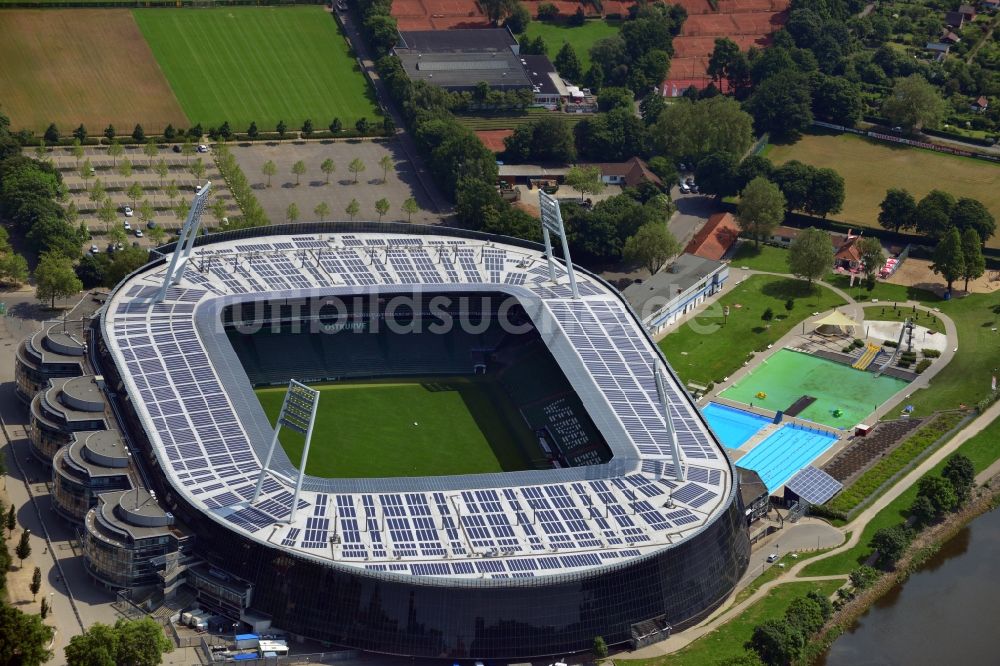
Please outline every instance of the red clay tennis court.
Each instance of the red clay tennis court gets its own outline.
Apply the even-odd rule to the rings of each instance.
[[[476,135],[487,149],[495,153],[503,152],[506,148],[504,144],[504,139],[513,134],[513,129],[503,129],[499,130],[483,130],[475,131]]]

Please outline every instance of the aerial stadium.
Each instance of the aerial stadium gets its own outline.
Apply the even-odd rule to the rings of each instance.
[[[128,517],[134,539],[169,523],[177,550],[149,560],[165,589],[185,581],[199,591],[198,603],[250,626],[269,625],[308,639],[378,653],[432,658],[521,659],[588,650],[599,635],[609,644],[643,645],[697,623],[726,599],[747,567],[749,543],[733,465],[637,318],[615,289],[585,270],[552,259],[535,243],[454,229],[387,223],[353,222],[275,226],[181,239],[162,256],[122,281],[108,297],[91,338],[95,369],[123,428],[124,439],[144,470],[141,490],[104,495],[87,516],[87,564],[94,577],[111,585],[115,516]]]

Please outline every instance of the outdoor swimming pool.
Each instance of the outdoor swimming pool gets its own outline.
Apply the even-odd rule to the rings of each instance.
[[[748,412],[710,401],[701,411],[708,423],[724,445],[729,448],[738,448],[764,427],[771,422],[770,419]]]
[[[808,354],[782,349],[774,354],[735,385],[723,391],[720,395],[728,399],[776,411],[784,411],[806,394],[817,400],[798,414],[799,418],[843,429],[850,428],[861,422],[880,405],[908,385],[906,381],[886,376],[880,376]],[[840,416],[834,416],[835,410],[840,410]]]
[[[748,453],[737,461],[738,466],[757,471],[770,493],[783,485],[793,475],[824,453],[837,439],[835,435],[794,424],[787,423],[758,444]]]

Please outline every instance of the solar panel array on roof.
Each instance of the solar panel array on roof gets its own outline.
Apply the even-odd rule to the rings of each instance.
[[[138,277],[146,283],[129,285],[110,299],[103,322],[105,338],[172,485],[210,513],[252,536],[274,526],[271,543],[371,569],[425,576],[529,577],[600,565],[602,561],[632,557],[669,543],[706,522],[731,484],[728,464],[681,390],[668,381],[668,398],[682,450],[694,462],[685,485],[663,477],[675,473],[650,362],[652,345],[615,295],[584,274],[577,279],[586,298],[572,301],[563,268],[557,284],[548,280],[545,261],[537,252],[464,240],[398,236],[344,235],[325,238],[298,236],[200,247],[179,285],[169,289],[164,303],[140,302],[157,273]],[[343,492],[329,479],[329,491],[303,491],[295,524],[286,524],[293,497],[283,480],[267,477],[258,503],[248,506],[260,468],[254,446],[231,397],[239,388],[221,377],[195,327],[195,305],[222,296],[285,293],[334,286],[431,285],[448,283],[482,289],[500,284],[523,300],[541,299],[579,357],[560,360],[583,365],[572,373],[579,382],[588,377],[628,436],[629,449],[621,451],[625,461],[635,458],[634,470],[619,477],[442,492]]]
[[[785,484],[786,488],[811,504],[821,504],[826,502],[839,492],[843,488],[843,484],[822,470],[812,466],[807,466],[798,472]]]

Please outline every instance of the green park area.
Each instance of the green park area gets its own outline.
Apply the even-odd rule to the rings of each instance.
[[[313,386],[321,391],[307,467],[308,474],[326,478],[362,478],[447,475],[512,471],[527,468],[526,448],[534,439],[497,383],[464,377],[360,382],[341,382]],[[273,424],[284,400],[286,388],[258,388],[257,397]],[[281,443],[293,464],[298,467],[305,437],[285,427],[281,433]]]
[[[305,119],[311,119],[317,128],[324,128],[336,117],[348,128],[360,118],[374,119],[377,114],[372,92],[336,23],[321,6],[283,7],[231,7],[196,10],[174,9],[134,10],[135,19],[189,120],[209,126],[228,121],[235,131],[245,131],[250,122],[256,122],[261,131],[272,131],[279,120],[294,128],[299,128]]]
[[[1000,166],[986,161],[876,141],[850,134],[824,134],[806,134],[795,143],[766,146],[764,153],[776,166],[793,159],[815,166],[834,168],[845,180],[846,196],[842,211],[831,217],[853,225],[869,227],[877,226],[879,206],[889,188],[905,188],[919,200],[932,189],[944,190],[957,198],[970,197],[980,200],[995,217],[1000,217]],[[995,236],[986,244],[990,247],[1000,247],[1000,238]]]
[[[670,363],[683,381],[704,384],[719,381],[741,367],[751,353],[765,349],[814,312],[822,312],[844,304],[843,300],[832,291],[824,287],[788,277],[756,275],[749,278],[731,290],[693,319],[680,326],[658,343]],[[763,318],[769,309],[773,317],[769,323]],[[723,316],[726,305],[730,313],[728,317]]]
[[[547,54],[550,58],[554,58],[565,43],[571,44],[582,65],[582,71],[586,72],[590,65],[590,59],[589,50],[597,41],[617,35],[619,31],[619,23],[602,20],[588,20],[581,26],[571,26],[561,23],[545,22],[536,20],[531,22],[523,39],[534,39],[541,36],[546,45]]]
[[[884,321],[901,322],[907,319],[913,320],[916,325],[921,326],[937,333],[945,333],[944,322],[936,316],[930,313],[903,307],[893,307],[891,303],[881,303],[877,305],[864,306],[864,316],[866,321]],[[918,347],[917,337],[914,335],[914,346]]]

